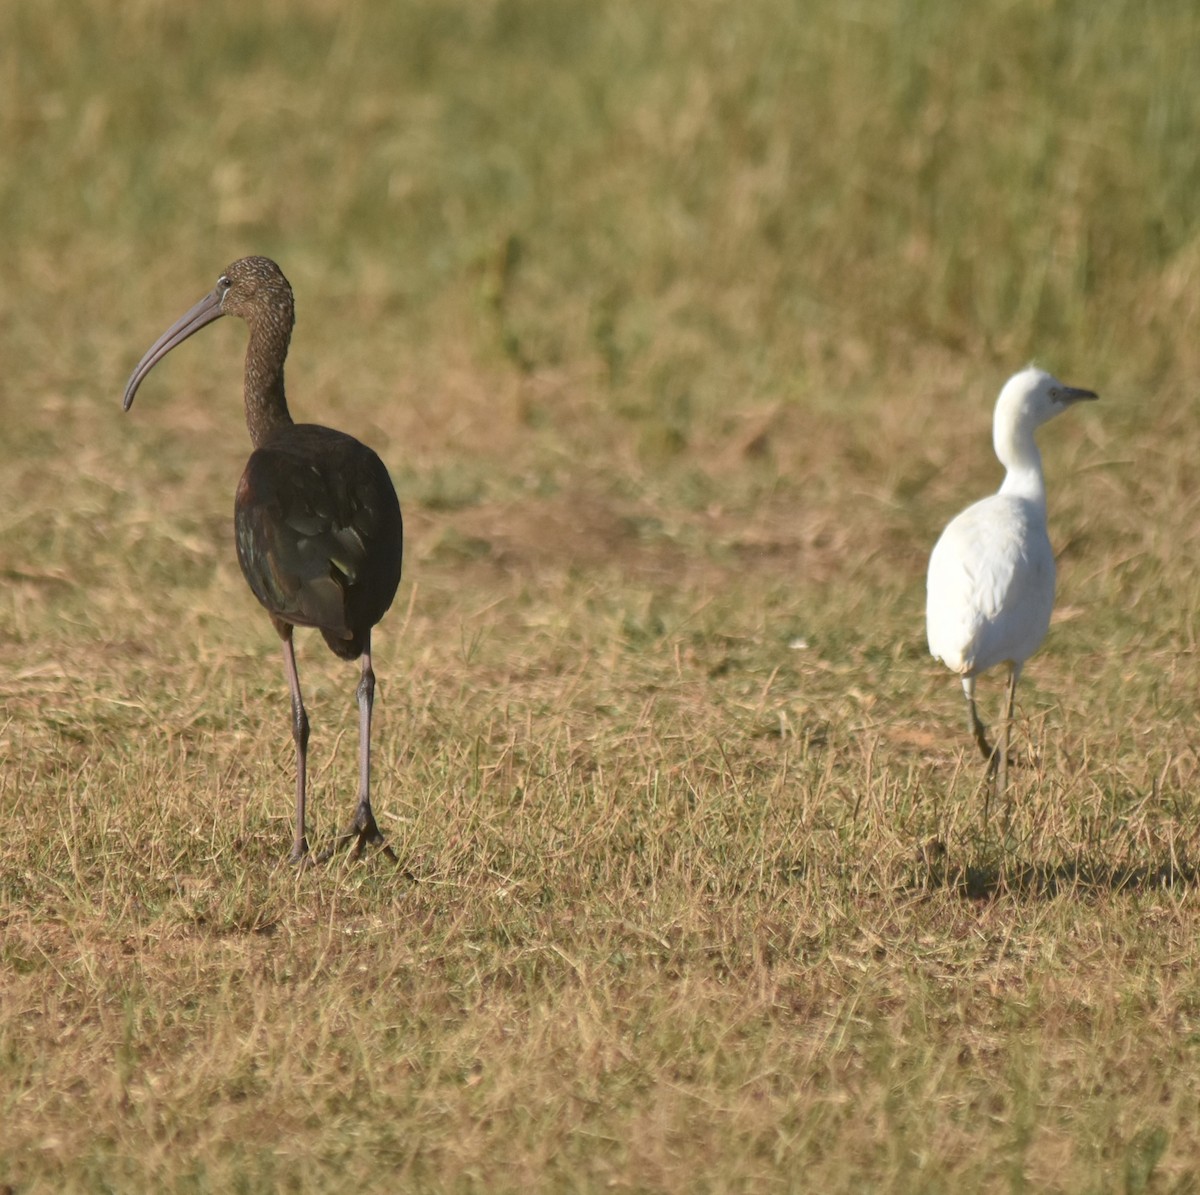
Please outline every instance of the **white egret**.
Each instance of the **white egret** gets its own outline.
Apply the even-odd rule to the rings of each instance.
[[[1012,376],[1002,388],[995,408],[993,430],[994,451],[1007,472],[999,492],[971,505],[948,524],[931,553],[927,579],[927,633],[930,652],[961,677],[968,706],[972,734],[995,779],[998,795],[1006,790],[1009,737],[1016,688],[1024,663],[1040,646],[1048,630],[1054,601],[1055,561],[1047,530],[1046,492],[1040,454],[1033,435],[1036,429],[1076,402],[1098,398],[1094,391],[1066,386],[1045,371],[1031,367]],[[1003,662],[1011,668],[1000,742],[993,750],[975,707],[975,677]]]

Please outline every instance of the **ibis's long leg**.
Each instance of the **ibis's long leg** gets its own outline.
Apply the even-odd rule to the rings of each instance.
[[[289,859],[293,863],[301,863],[309,851],[306,836],[306,761],[310,727],[303,703],[294,653],[293,626],[286,624],[277,624],[282,640],[285,669],[290,691],[292,716],[292,734],[296,749],[296,793],[295,830],[293,846]]]
[[[357,807],[353,818],[347,827],[321,856],[323,862],[342,846],[350,846],[351,859],[359,858],[365,846],[378,844],[389,858],[396,862],[396,856],[379,829],[370,804],[370,764],[371,760],[370,741],[375,678],[371,661],[370,636],[368,631],[362,657],[362,674],[357,690],[359,709],[359,769],[360,775]]]

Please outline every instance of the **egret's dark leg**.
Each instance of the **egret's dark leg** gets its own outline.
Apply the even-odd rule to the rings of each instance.
[[[357,859],[367,845],[380,845],[383,852],[394,862],[398,860],[379,829],[370,804],[370,740],[375,678],[371,662],[370,637],[368,633],[362,657],[362,674],[357,690],[360,728],[359,745],[359,768],[360,776],[357,807],[352,821],[321,857],[323,862],[342,846],[350,846],[350,858]]]
[[[294,842],[289,861],[293,863],[302,863],[308,852],[306,833],[306,761],[310,727],[302,699],[294,653],[293,636],[293,626],[286,624],[277,624],[282,640],[285,669],[290,691],[292,715],[292,734],[296,749],[296,818]]]
[[[1007,834],[1010,806],[1007,798],[1008,756],[1011,728],[1015,704],[1015,691],[1020,671],[1019,667],[1013,666],[1010,671],[1010,676],[1007,690],[1006,707],[1002,729],[996,785],[997,796],[1005,799],[1005,830]]]
[[[999,753],[988,741],[985,727],[978,716],[975,701],[975,677],[963,677],[962,684],[968,707],[970,730],[982,755],[987,762],[987,779],[989,783],[985,792],[983,818],[985,829],[989,821],[991,796],[995,782],[1000,759],[1005,758],[1007,740]]]
[[[965,696],[968,704],[969,727],[976,743],[983,757],[990,763],[994,762],[994,750],[987,740],[985,727],[978,716],[975,701],[975,683],[973,677],[964,677],[962,682]]]

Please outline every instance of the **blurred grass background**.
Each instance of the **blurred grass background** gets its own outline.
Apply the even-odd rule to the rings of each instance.
[[[13,1189],[470,1189],[1189,1190],[1196,1182],[1200,969],[1196,968],[1195,485],[1199,12],[1192,5],[790,3],[662,5],[535,0],[384,4],[19,0],[0,11],[0,410],[0,1004],[0,1180]],[[292,749],[277,643],[235,568],[228,515],[248,446],[238,400],[244,331],[228,320],[171,356],[122,417],[120,391],[140,353],[237,255],[272,254],[295,286],[299,321],[287,372],[294,415],[357,433],[388,460],[406,511],[406,583],[379,635],[379,816],[406,865],[285,875]],[[1043,433],[1061,585],[1057,625],[1024,681],[1014,857],[986,831],[956,683],[924,654],[922,579],[929,546],[950,514],[997,485],[989,416],[1000,383],[1031,358],[1103,399]],[[305,639],[299,664],[313,721],[317,839],[345,816],[353,774],[353,674]]]

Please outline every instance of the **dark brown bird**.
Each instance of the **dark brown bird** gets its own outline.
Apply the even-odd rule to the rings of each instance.
[[[237,260],[224,271],[212,292],[190,309],[153,344],[135,368],[124,393],[124,410],[128,410],[142,381],[157,362],[196,331],[224,315],[240,316],[250,328],[244,380],[245,416],[254,448],[236,491],[235,520],[237,555],[245,578],[281,636],[292,707],[292,729],[296,752],[296,823],[291,862],[306,860],[306,765],[309,723],[302,699],[293,646],[294,626],[318,628],[334,653],[347,660],[363,659],[357,695],[360,714],[359,791],[354,819],[319,858],[323,861],[348,844],[355,859],[367,845],[380,844],[391,860],[396,858],[378,828],[370,803],[370,733],[375,679],[371,661],[371,632],[392,603],[402,573],[402,516],[387,469],[374,451],[347,434],[314,424],[295,424],[290,416],[284,390],[284,364],[294,323],[293,293],[280,268],[268,258],[255,256]]]

